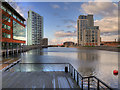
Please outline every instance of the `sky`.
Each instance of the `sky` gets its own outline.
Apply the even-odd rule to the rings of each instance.
[[[95,25],[100,27],[100,29],[102,41],[113,41],[118,38],[118,6],[116,2],[13,2],[16,3],[12,6],[27,20],[28,15],[27,15],[29,10],[31,10],[43,16],[44,32],[44,38],[48,38],[49,44],[60,44],[66,41],[71,41],[75,42],[77,41],[76,30],[77,30],[76,26],[77,20],[79,15],[83,15],[92,14],[94,15],[94,23]]]

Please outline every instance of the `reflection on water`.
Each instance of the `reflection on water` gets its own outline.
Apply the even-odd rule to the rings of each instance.
[[[38,49],[29,51],[21,54],[22,62],[23,63],[70,63],[84,76],[94,75],[101,79],[109,85],[117,88],[118,84],[118,76],[114,76],[112,72],[113,72],[114,69],[118,69],[118,52],[114,52],[101,50],[82,50],[75,48],[70,48],[58,47],[52,48],[52,47],[50,48]],[[34,70],[37,70],[37,68],[38,67],[34,66]],[[44,65],[42,68],[45,69]],[[27,68],[28,70],[28,67]]]
[[[76,53],[78,54],[78,58],[81,62],[79,67],[78,68],[79,72],[83,72],[81,73],[85,76],[94,75],[96,74],[94,72],[97,66],[95,65],[98,65],[99,61],[98,60],[98,53],[96,52],[91,53],[89,52],[79,52],[81,53]]]

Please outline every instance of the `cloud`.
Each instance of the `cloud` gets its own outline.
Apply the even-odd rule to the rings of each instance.
[[[101,34],[101,40],[104,41],[115,41],[116,38],[118,41],[118,35],[112,35],[108,36],[104,35],[103,37]]]
[[[50,6],[52,6],[52,8],[56,9],[60,8],[60,6],[56,4]]]
[[[55,37],[72,37],[76,36],[76,31],[71,32],[73,31],[69,31],[65,32],[64,30],[60,30],[60,31],[55,32],[54,36],[55,34]]]
[[[116,3],[108,2],[87,2],[89,3],[85,3],[81,5],[82,10],[79,11],[82,11],[87,14],[92,14],[101,16],[105,17],[112,16],[117,16],[118,14],[118,5]]]
[[[71,24],[73,25],[66,25],[65,27],[69,28],[73,28],[77,29],[77,25]]]
[[[82,9],[80,10],[86,14],[93,14],[94,16],[97,15],[95,16],[102,18],[98,20],[95,20],[95,25],[99,26],[100,27],[101,37],[103,41],[107,41],[108,39],[108,41],[115,40],[118,36],[118,32],[117,34],[118,30],[118,7],[117,3],[109,2],[96,2],[99,0],[95,0],[94,2],[83,3],[81,6]]]
[[[100,20],[96,20],[95,22],[95,26],[96,25],[100,27],[100,31],[103,32],[107,32],[118,31],[118,17],[106,17]]]
[[[113,31],[111,32],[101,32],[102,37],[103,36],[107,36],[118,35],[118,31]]]
[[[102,41],[115,41],[115,39],[118,40],[118,31],[114,31],[110,32],[101,32],[101,37]]]
[[[67,41],[71,41],[76,43],[77,42],[77,38],[75,37],[66,37],[62,38],[56,38],[49,41],[49,45],[53,45],[62,44]]]
[[[72,25],[66,25],[67,28],[74,28],[74,26]]]
[[[66,23],[76,24],[78,22],[71,19],[63,19],[63,22]]]

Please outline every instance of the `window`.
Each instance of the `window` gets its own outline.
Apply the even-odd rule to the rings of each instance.
[[[9,30],[10,30],[11,27],[7,25],[3,24],[2,23],[2,28]]]
[[[12,13],[8,10],[7,9],[8,14],[12,15]]]
[[[4,28],[5,24],[2,24],[2,28]]]
[[[96,27],[96,29],[99,29],[99,27]]]
[[[16,17],[13,13],[13,16],[16,20]]]
[[[20,20],[17,16],[17,20],[20,21]]]
[[[83,16],[80,18],[83,19]]]
[[[10,30],[10,26],[8,26],[8,30]]]
[[[13,19],[13,39],[20,40],[25,40],[26,34],[24,33],[26,33],[25,29],[26,28],[15,21]]]
[[[9,17],[8,22],[10,22],[11,21]]]
[[[11,21],[10,18],[6,17],[8,16],[2,15],[2,19],[4,19],[6,21],[10,22]]]
[[[2,33],[2,37],[7,38],[11,38],[11,35],[6,33]]]
[[[24,24],[25,23],[21,20],[20,22]]]
[[[6,11],[6,8],[3,6],[0,7],[5,11]]]

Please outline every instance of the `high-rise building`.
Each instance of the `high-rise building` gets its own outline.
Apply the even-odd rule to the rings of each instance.
[[[81,15],[78,17],[77,24],[77,41],[78,45],[85,46],[99,46],[100,44],[100,33],[99,26],[94,26],[94,22],[93,15],[87,14],[89,15]]]
[[[27,45],[38,45],[42,44],[43,32],[43,17],[36,13],[30,10],[28,12],[27,26]]]
[[[2,25],[1,30],[2,28],[2,34],[0,35],[2,39],[0,39],[1,45],[2,45],[2,49],[7,49],[7,50],[9,49],[18,48],[22,45],[20,44],[24,44],[26,43],[25,39],[26,35],[24,20],[25,22],[25,20],[12,6],[6,2],[2,2],[1,4],[2,4],[0,7],[0,11],[2,11]]]

